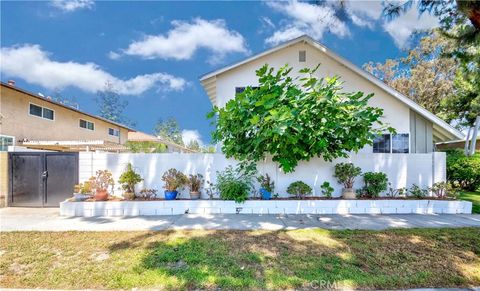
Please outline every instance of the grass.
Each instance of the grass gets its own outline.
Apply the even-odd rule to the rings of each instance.
[[[331,231],[319,229],[265,232],[267,231],[176,231],[154,232],[14,232],[0,233],[0,286],[16,288],[48,288],[71,289],[95,288],[102,289],[144,287],[153,287],[163,289],[249,289],[338,288],[391,289],[421,287],[464,287],[480,285],[480,228],[460,228],[456,229],[405,229],[382,231]]]
[[[472,208],[472,213],[480,214],[480,192],[477,191],[475,192],[462,191],[459,197],[460,199],[465,200],[471,201],[473,203]]]

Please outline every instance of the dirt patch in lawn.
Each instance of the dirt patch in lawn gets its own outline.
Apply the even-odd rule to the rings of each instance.
[[[463,228],[459,229],[414,229],[379,231],[332,231],[320,229],[283,231],[176,231],[154,232],[22,232],[0,233],[0,248],[3,252],[0,263],[0,286],[18,288],[66,288],[71,289],[94,288],[130,288],[139,287],[169,289],[251,289],[334,288],[391,289],[425,287],[467,287],[480,285],[480,228]]]

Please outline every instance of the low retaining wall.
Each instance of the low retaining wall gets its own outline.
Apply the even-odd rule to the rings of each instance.
[[[176,201],[140,201],[96,202],[73,202],[67,201],[60,203],[60,215],[65,216],[80,216],[84,217],[101,216],[138,216],[161,215],[196,214],[233,214],[237,213],[246,214],[413,214],[470,214],[472,210],[472,203],[467,201],[423,200],[280,200],[258,201],[247,201],[243,203],[235,203],[234,201],[208,200],[186,201],[178,200]]]

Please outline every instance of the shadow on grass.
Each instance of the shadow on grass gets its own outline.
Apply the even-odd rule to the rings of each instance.
[[[350,287],[357,288],[391,288],[472,286],[480,284],[480,275],[477,270],[480,265],[480,229],[438,230],[399,230],[378,232],[370,231],[349,231],[305,230],[264,232],[230,231],[147,233],[131,239],[111,245],[110,250],[114,252],[142,246],[144,251],[139,265],[134,267],[134,274],[123,274],[114,287],[151,286],[159,286],[174,289],[213,288],[237,289],[332,288]]]

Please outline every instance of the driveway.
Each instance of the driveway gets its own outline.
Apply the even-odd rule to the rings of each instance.
[[[469,215],[465,214],[453,215],[420,215],[416,214],[400,215],[261,215],[239,214],[191,215],[157,216],[123,217],[94,217],[90,218],[78,217],[60,217],[58,208],[12,208],[0,208],[0,231],[126,231],[149,230],[186,229],[225,229],[244,230],[257,229],[272,230],[314,228],[337,229],[357,229],[380,230],[391,228],[424,228],[459,227],[480,227],[480,215]]]

